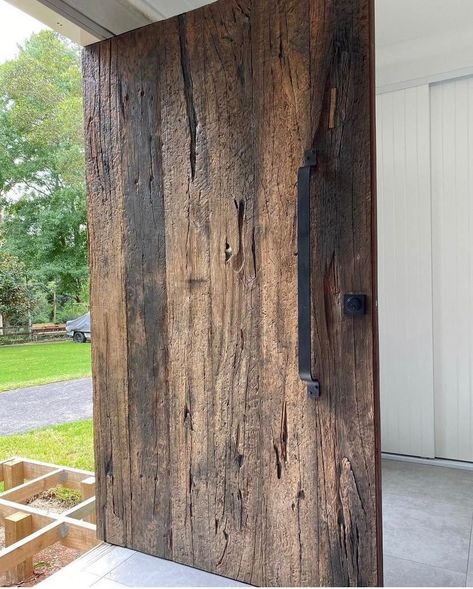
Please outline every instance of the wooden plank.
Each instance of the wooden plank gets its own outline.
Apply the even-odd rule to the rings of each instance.
[[[41,475],[61,467],[70,474],[75,474],[84,478],[89,476],[93,476],[93,473],[89,471],[68,466],[62,466],[31,459],[27,459],[20,457],[14,457],[19,460],[22,460],[24,464],[25,474],[25,478],[34,478]]]
[[[381,580],[377,386],[375,265],[371,254],[373,241],[372,58],[372,0],[222,0],[181,17],[161,22],[86,49],[84,63],[94,339],[98,528],[99,538],[258,585],[377,585]],[[315,369],[323,387],[320,401],[308,398],[297,372],[296,172],[308,147],[317,147],[320,162],[313,178],[314,255],[312,263]],[[343,293],[359,291],[369,296],[369,315],[355,319],[342,316]]]
[[[59,521],[55,521],[23,539],[16,542],[3,550],[0,554],[0,573],[6,572],[41,551],[58,541],[61,540],[63,535],[67,533],[65,524]]]
[[[32,523],[32,515],[18,512],[5,518],[5,546],[8,547],[29,535],[33,532]],[[33,565],[32,558],[28,557],[9,572],[9,582],[12,584],[17,584],[22,582],[28,578],[33,574]]]
[[[33,529],[36,530],[49,524],[57,519],[57,517],[51,514],[46,514],[42,511],[36,508],[26,505],[19,504],[2,498],[0,498],[0,524],[4,525],[5,518],[17,512],[21,512],[27,514],[32,514]]]
[[[95,498],[95,477],[89,477],[81,481],[80,485],[82,497],[84,500],[89,499],[93,497]],[[89,513],[84,516],[87,521],[94,523],[96,522],[95,501],[93,502],[93,509]]]
[[[78,519],[85,519],[90,522],[95,523],[95,496],[93,496],[67,511],[62,515]]]
[[[311,266],[314,327],[313,337],[314,369],[321,382],[322,397],[313,409],[312,449],[317,467],[315,481],[317,489],[317,542],[320,548],[318,558],[321,585],[382,585],[382,543],[380,461],[376,260],[375,103],[372,45],[367,42],[372,37],[373,3],[344,0],[332,3],[328,10],[316,3],[312,4],[311,17],[314,28],[332,29],[331,47],[325,56],[326,86],[313,85],[311,94],[313,143],[318,152],[318,165],[312,179],[311,235],[314,253]],[[367,314],[361,317],[344,316],[342,296],[346,293],[365,293],[368,298]],[[337,88],[337,103],[344,108],[337,108],[334,129],[327,129],[331,88]],[[319,48],[316,44],[311,46],[314,61],[320,64]]]
[[[33,479],[58,469],[58,465],[55,465],[38,461],[21,459],[24,465],[24,473],[25,479]],[[90,471],[62,466],[60,468],[66,473],[65,486],[75,489],[80,490],[80,483],[83,479],[94,475]]]
[[[24,466],[24,471],[25,479],[33,479],[56,470],[59,467],[56,465],[28,460],[21,457],[12,457],[10,460],[22,461]]]
[[[5,525],[6,535],[6,545],[12,547],[0,553],[0,572],[6,571],[9,566],[16,568],[11,575],[12,582],[19,582],[30,575],[32,571],[31,556],[59,539],[65,546],[84,552],[96,546],[99,541],[96,536],[96,528],[94,524],[77,520],[72,517],[90,517],[95,504],[95,498],[91,497],[77,506],[61,514],[46,514],[41,510],[16,502],[25,500],[41,491],[63,482],[65,478],[71,477],[76,488],[81,488],[84,496],[93,493],[94,477],[83,477],[89,472],[73,469],[69,472],[62,468],[51,470],[51,464],[30,464],[29,475],[43,471],[43,475],[0,494],[0,521]],[[14,480],[15,476],[19,478],[19,474],[14,470],[17,464],[22,464],[22,460],[16,459],[8,462],[7,466],[13,465],[10,481]],[[19,555],[26,555],[23,564]]]
[[[0,462],[0,482],[3,482],[4,478],[3,469],[3,464],[9,460],[4,460]]]
[[[63,517],[61,520],[66,525],[67,533],[61,540],[62,544],[70,548],[84,552],[94,547],[100,543],[100,541],[97,537],[95,524],[67,517]]]
[[[93,509],[95,498],[93,497],[60,514],[48,514],[41,510],[27,505],[20,504],[0,498],[0,523],[3,523],[4,518],[19,511],[33,516],[33,529],[37,529],[62,518],[67,521],[69,517],[73,522],[76,517],[78,519],[87,514]],[[94,529],[94,525],[86,522],[76,522],[88,529]]]
[[[129,446],[130,435],[127,411],[128,403],[128,381],[127,338],[109,338],[108,333],[126,332],[127,328],[124,260],[120,252],[124,251],[123,187],[121,163],[122,154],[118,119],[110,114],[117,111],[119,91],[116,78],[117,54],[112,54],[111,43],[97,45],[92,50],[98,58],[83,60],[84,76],[88,88],[85,99],[88,156],[87,161],[88,205],[89,216],[88,226],[91,243],[89,263],[94,279],[91,284],[91,312],[94,317],[94,340],[97,336],[102,344],[92,349],[94,389],[94,422],[99,426],[94,428],[95,444],[100,450],[96,456],[96,469],[102,476],[97,485],[97,502],[103,516],[98,523],[98,533],[102,539],[106,536],[113,537],[115,543],[125,544],[131,524],[131,506],[126,498],[130,496],[131,456],[117,450],[123,443]],[[107,235],[103,232],[104,224],[115,229]],[[115,502],[116,510],[110,510],[105,506]],[[103,292],[109,293],[107,300],[99,295]]]
[[[92,472],[80,469],[64,466],[60,466],[52,464],[20,457],[14,457],[0,464],[1,471],[3,471],[3,464],[10,462],[12,460],[23,463],[23,472],[25,480],[31,480],[52,472],[60,468],[67,474],[67,487],[80,490],[80,482],[88,477],[93,476]]]
[[[83,500],[89,499],[95,496],[95,477],[91,476],[84,479],[80,482],[81,493]]]
[[[0,494],[0,498],[19,503],[21,503],[34,496],[59,484],[64,482],[66,478],[66,472],[62,469],[58,469],[56,470],[22,484]]]
[[[53,523],[66,525],[62,530],[62,536],[58,539],[66,546],[83,552],[97,545],[101,541],[97,538],[96,531],[96,526],[92,523],[75,519],[75,517],[80,515],[80,509],[74,514],[72,509],[61,515],[47,515],[34,508],[24,505],[17,505],[11,502],[4,500],[0,500],[0,514],[3,524],[5,519],[18,511],[31,516],[32,524],[32,528],[35,533],[50,527]],[[80,508],[86,513],[90,510],[93,503],[93,499],[89,499],[90,503]],[[66,514],[71,513],[71,518]],[[0,551],[0,556],[4,554]]]
[[[269,583],[276,585],[322,585],[324,562],[321,558],[321,547],[317,538],[320,523],[318,517],[318,467],[314,451],[315,444],[314,403],[298,376],[297,305],[297,236],[296,231],[297,209],[296,190],[297,174],[305,150],[312,146],[311,112],[311,89],[322,95],[325,90],[315,79],[311,79],[311,70],[325,80],[327,75],[318,62],[326,52],[325,43],[331,42],[333,24],[320,22],[321,31],[311,30],[311,9],[323,10],[320,2],[300,2],[290,10],[287,4],[271,5],[275,18],[269,18],[264,3],[258,3],[253,22],[253,77],[256,100],[255,109],[257,202],[258,219],[257,264],[261,285],[261,316],[259,328],[262,332],[260,357],[264,357],[259,370],[260,404],[258,414],[261,431],[258,442],[261,447],[260,510],[266,510],[266,521],[261,528],[258,585]],[[316,37],[319,52],[312,57],[306,51]],[[270,92],[265,85],[270,78],[272,87]],[[266,567],[272,571],[269,575],[264,571]],[[325,3],[330,12],[332,3]]]
[[[8,490],[23,484],[24,480],[24,472],[23,461],[20,459],[13,459],[3,463],[4,490]]]

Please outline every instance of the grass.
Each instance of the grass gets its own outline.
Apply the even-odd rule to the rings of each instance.
[[[0,436],[0,461],[15,456],[48,462],[62,466],[68,466],[93,471],[94,467],[93,444],[93,427],[92,420],[84,420],[41,429],[25,433],[6,436]]]
[[[68,341],[61,342],[30,344],[6,346],[0,347],[0,392],[6,390],[89,376],[91,372],[91,353],[90,343],[82,344],[76,344]]]
[[[57,501],[61,503],[63,507],[69,509],[75,506],[81,502],[81,492],[76,489],[71,489],[61,486],[57,486],[40,494],[40,497],[43,498]]]

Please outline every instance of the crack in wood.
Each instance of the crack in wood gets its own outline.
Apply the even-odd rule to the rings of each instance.
[[[194,101],[193,85],[193,81],[190,64],[187,42],[185,20],[185,15],[178,16],[181,65],[187,113],[189,133],[190,137],[189,157],[191,169],[191,178],[194,182],[196,170],[197,129],[197,119]]]
[[[282,463],[281,463],[279,450],[276,444],[273,445],[276,459],[276,468],[277,478],[281,480],[282,472]]]
[[[234,271],[238,273],[242,270],[244,263],[245,259],[244,250],[244,241],[243,237],[244,225],[245,207],[245,203],[242,198],[238,204],[238,252],[233,261],[233,267]]]

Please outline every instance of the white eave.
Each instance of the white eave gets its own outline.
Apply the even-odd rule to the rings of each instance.
[[[177,15],[210,3],[215,0],[6,0],[11,4],[79,44],[83,46],[135,29],[153,22]]]

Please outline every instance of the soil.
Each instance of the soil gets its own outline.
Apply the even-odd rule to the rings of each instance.
[[[9,583],[9,580],[5,574],[0,574],[0,587],[16,586],[17,587],[32,587],[39,583],[73,561],[80,556],[81,552],[66,547],[59,543],[57,543],[36,554],[33,558],[33,575],[21,583]],[[28,504],[45,512],[59,514],[69,509],[72,506],[50,496],[49,492],[45,492],[29,501]],[[0,549],[5,546],[5,531],[3,526],[0,526]]]

